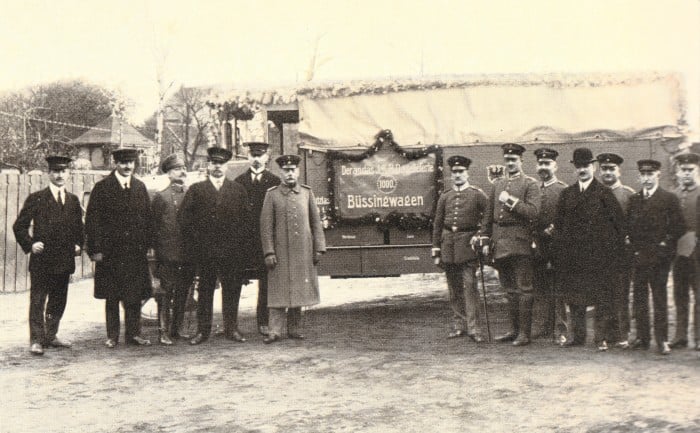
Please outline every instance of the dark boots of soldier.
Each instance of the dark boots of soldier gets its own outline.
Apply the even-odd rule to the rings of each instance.
[[[159,342],[164,345],[172,345],[173,343],[169,335],[170,321],[170,309],[165,299],[160,299],[157,303],[158,310],[159,332]]]
[[[518,335],[519,331],[519,310],[518,295],[507,295],[508,303],[508,311],[510,326],[509,331],[502,335],[496,337],[495,340],[497,342],[511,342],[515,340]]]
[[[522,346],[530,344],[530,339],[532,319],[533,296],[528,294],[529,295],[521,295],[519,302],[519,333],[517,337],[513,342],[513,346]]]

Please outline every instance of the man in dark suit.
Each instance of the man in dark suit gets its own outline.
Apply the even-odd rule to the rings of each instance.
[[[87,252],[95,263],[94,298],[106,300],[105,306],[107,335],[105,346],[112,349],[118,344],[120,332],[119,305],[122,304],[125,312],[125,343],[133,345],[150,345],[150,341],[140,336],[141,302],[151,296],[151,292],[147,254],[152,242],[152,221],[149,196],[145,184],[133,176],[138,152],[134,149],[118,149],[111,152],[117,167],[108,176],[96,183],[91,193],[86,216]]]
[[[61,156],[47,156],[49,186],[28,196],[18,217],[13,226],[15,237],[24,252],[30,254],[29,268],[31,285],[30,290],[29,326],[30,330],[30,352],[35,355],[42,355],[44,347],[70,347],[70,343],[56,337],[59,325],[66,306],[69,277],[75,270],[75,256],[80,254],[83,241],[83,233],[82,211],[77,197],[65,190],[65,183],[70,176],[70,158]],[[33,230],[29,232],[33,222]]]
[[[659,180],[661,163],[654,160],[639,160],[638,165],[642,189],[630,199],[627,212],[628,238],[634,253],[633,306],[637,335],[631,346],[636,349],[648,349],[650,344],[649,307],[649,288],[651,288],[654,311],[654,335],[659,352],[664,355],[671,354],[671,347],[668,338],[667,284],[670,267],[675,255],[678,239],[685,233],[686,228],[679,200],[674,194],[659,187]]]
[[[480,234],[490,238],[495,266],[499,273],[500,282],[507,294],[510,327],[507,333],[495,339],[501,342],[511,342],[515,346],[529,345],[532,318],[533,292],[533,272],[531,228],[539,212],[541,201],[541,193],[537,183],[534,179],[522,173],[522,157],[525,147],[512,143],[506,143],[502,147],[506,175],[494,181],[489,197],[488,206],[485,212]],[[482,250],[486,257],[491,251],[488,245]]]
[[[478,324],[479,314],[479,300],[477,288],[476,271],[478,267],[477,256],[471,247],[473,238],[476,234],[488,204],[488,199],[482,190],[468,183],[468,169],[471,163],[469,158],[456,154],[447,160],[451,173],[452,187],[441,194],[436,207],[432,236],[432,255],[437,265],[444,267],[447,279],[450,303],[453,313],[453,327],[447,338],[468,336],[477,343],[484,341]]]
[[[258,293],[256,314],[258,329],[261,334],[267,336],[268,330],[269,315],[267,306],[268,288],[268,274],[264,261],[260,236],[260,216],[265,196],[268,189],[281,183],[280,178],[269,171],[266,166],[269,159],[268,148],[268,143],[260,142],[246,143],[248,150],[248,159],[250,163],[250,168],[234,180],[241,184],[246,189],[251,213],[251,221],[248,227],[248,236],[252,243],[246,250],[246,273],[245,278],[258,279]]]
[[[569,339],[561,345],[566,347],[584,345],[586,337],[586,308],[590,305],[595,306],[595,327],[594,338],[600,352],[608,350],[608,323],[612,317],[612,291],[609,284],[614,278],[623,249],[624,241],[624,218],[622,209],[610,189],[604,186],[595,179],[595,160],[589,148],[576,148],[574,152],[572,162],[576,169],[578,181],[562,191],[558,203],[554,223],[554,244],[556,261],[555,265],[562,294],[570,309]]]
[[[196,336],[189,341],[193,345],[201,344],[209,338],[211,331],[214,293],[217,279],[222,283],[222,308],[225,337],[236,342],[246,341],[238,329],[237,316],[241,291],[242,273],[245,267],[244,251],[249,243],[247,228],[250,223],[249,201],[245,188],[240,184],[226,178],[224,174],[224,166],[232,157],[231,151],[221,148],[208,148],[208,179],[194,184],[187,191],[178,214],[178,218],[185,243],[185,250],[196,266],[200,278],[199,295],[197,307],[198,330]]]

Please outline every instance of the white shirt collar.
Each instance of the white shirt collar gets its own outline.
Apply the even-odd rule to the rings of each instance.
[[[583,191],[586,191],[588,187],[589,187],[593,180],[593,177],[590,177],[592,178],[585,182],[578,181],[580,190],[582,187]]]
[[[116,171],[115,170],[115,175],[121,187],[124,188],[125,183],[129,188],[130,186],[131,180],[131,176],[125,177],[121,175]]]
[[[220,178],[216,178],[212,176],[208,176],[210,181],[217,190],[219,190],[223,184],[225,177],[223,176]]]
[[[657,183],[655,187],[649,190],[645,190],[643,187],[643,195],[652,196],[658,188],[659,184]],[[647,192],[647,194],[644,193]]]
[[[261,174],[265,171],[265,167],[264,166],[258,169],[258,171],[256,171],[251,165],[250,170],[253,175],[257,175]]]
[[[53,183],[49,183],[49,188],[55,200],[58,201],[58,193],[60,190],[62,197],[62,199],[65,200],[65,186],[61,187],[56,187]]]

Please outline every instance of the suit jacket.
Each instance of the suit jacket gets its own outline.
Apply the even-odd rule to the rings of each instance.
[[[248,202],[251,214],[251,222],[246,227],[248,231],[247,236],[251,241],[250,248],[246,248],[244,252],[246,255],[246,267],[255,273],[265,270],[264,259],[260,237],[260,217],[266,192],[270,188],[279,185],[281,182],[280,178],[273,174],[268,170],[263,170],[259,183],[253,183],[251,175],[251,171],[247,170],[234,180],[239,183],[245,188],[248,195]],[[250,277],[257,277],[251,274]]]
[[[153,230],[149,195],[144,183],[132,176],[129,190],[125,190],[119,183],[113,171],[110,175],[96,183],[90,195],[86,217],[87,249],[88,254],[103,253],[104,259],[95,265],[95,297],[99,299],[117,299],[131,304],[150,297],[150,282],[148,272],[147,250],[152,246]]]
[[[579,305],[588,305],[604,302],[610,295],[608,288],[623,256],[624,246],[624,218],[622,208],[610,189],[594,179],[585,191],[581,192],[577,182],[563,190],[560,196],[554,221],[554,236],[555,262],[563,292],[567,302]]]
[[[247,227],[250,223],[250,216],[248,196],[242,185],[226,178],[218,192],[209,179],[194,184],[187,190],[178,214],[178,221],[182,231],[186,252],[196,264],[208,264],[212,258],[222,258],[228,261],[231,267],[241,272],[244,268],[245,250],[251,247]]]
[[[44,243],[44,251],[39,254],[31,254],[29,264],[29,272],[39,272],[53,274],[73,273],[75,269],[75,245],[82,247],[84,232],[82,217],[82,212],[78,198],[73,194],[66,191],[63,205],[58,204],[48,187],[28,196],[13,226],[13,230],[17,241],[25,253],[30,253],[32,244],[40,241]],[[33,227],[31,236],[28,230],[33,221]]]

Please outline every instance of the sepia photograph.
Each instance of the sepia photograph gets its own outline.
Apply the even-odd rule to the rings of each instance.
[[[0,433],[68,432],[105,433],[168,432],[235,433],[379,432],[688,433],[700,431],[700,255],[696,228],[700,205],[700,1],[408,0],[188,1],[180,0],[0,0],[0,333]]]

